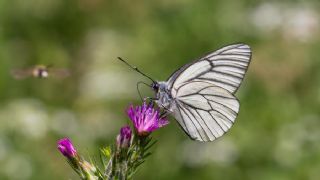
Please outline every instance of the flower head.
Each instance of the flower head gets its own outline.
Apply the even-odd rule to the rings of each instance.
[[[58,141],[58,149],[65,157],[69,158],[73,158],[77,156],[77,152],[72,143],[70,139],[67,138],[63,138]]]
[[[123,148],[125,148],[129,147],[129,144],[132,136],[132,132],[130,126],[127,125],[123,127],[120,130],[120,134],[118,135],[116,141],[117,139],[117,145]]]
[[[128,108],[127,113],[129,117],[133,123],[138,135],[143,136],[145,136],[149,134],[159,128],[164,126],[168,124],[169,122],[166,118],[160,117],[160,112],[152,107],[152,105],[148,105],[144,102],[142,106],[138,106],[134,108],[132,105]]]

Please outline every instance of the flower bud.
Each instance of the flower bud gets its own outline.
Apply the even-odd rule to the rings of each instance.
[[[117,137],[116,142],[117,142],[117,146],[123,148],[127,148],[129,147],[132,135],[132,132],[130,126],[127,125],[125,126],[120,129],[120,133]]]
[[[60,152],[66,157],[69,158],[73,158],[77,156],[77,152],[72,143],[70,139],[66,138],[65,138],[58,140],[58,147],[57,147]]]

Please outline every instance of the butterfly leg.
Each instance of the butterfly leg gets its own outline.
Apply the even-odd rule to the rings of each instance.
[[[143,84],[151,88],[151,85],[148,84],[142,81],[138,81],[140,82],[137,82],[136,87],[140,98],[142,102],[146,99],[145,97],[143,100],[140,90],[140,88],[139,88],[141,84]],[[146,98],[149,99],[153,99],[149,97],[148,97]]]
[[[149,97],[145,97],[143,101],[147,102],[148,101],[150,102],[148,104],[152,106],[153,108],[154,104],[154,100],[155,101],[159,100],[157,98]]]
[[[140,98],[143,103],[143,100],[139,87],[140,84],[144,82],[137,82],[136,87]]]
[[[171,114],[172,112],[168,110],[163,111],[160,115],[160,118],[164,118]]]
[[[161,119],[162,118],[166,117],[172,113],[172,111],[166,107],[162,106],[161,108],[163,109],[162,113],[160,115]]]

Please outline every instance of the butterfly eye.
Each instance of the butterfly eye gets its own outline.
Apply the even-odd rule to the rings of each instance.
[[[157,83],[152,83],[151,87],[152,87],[153,90],[157,92],[159,89],[159,84]]]

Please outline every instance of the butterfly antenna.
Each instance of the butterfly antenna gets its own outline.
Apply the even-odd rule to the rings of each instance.
[[[150,76],[148,76],[142,72],[135,66],[130,65],[129,63],[120,57],[117,58],[128,66],[142,75],[146,77],[152,81],[154,83],[156,83],[155,79],[154,81]]]

